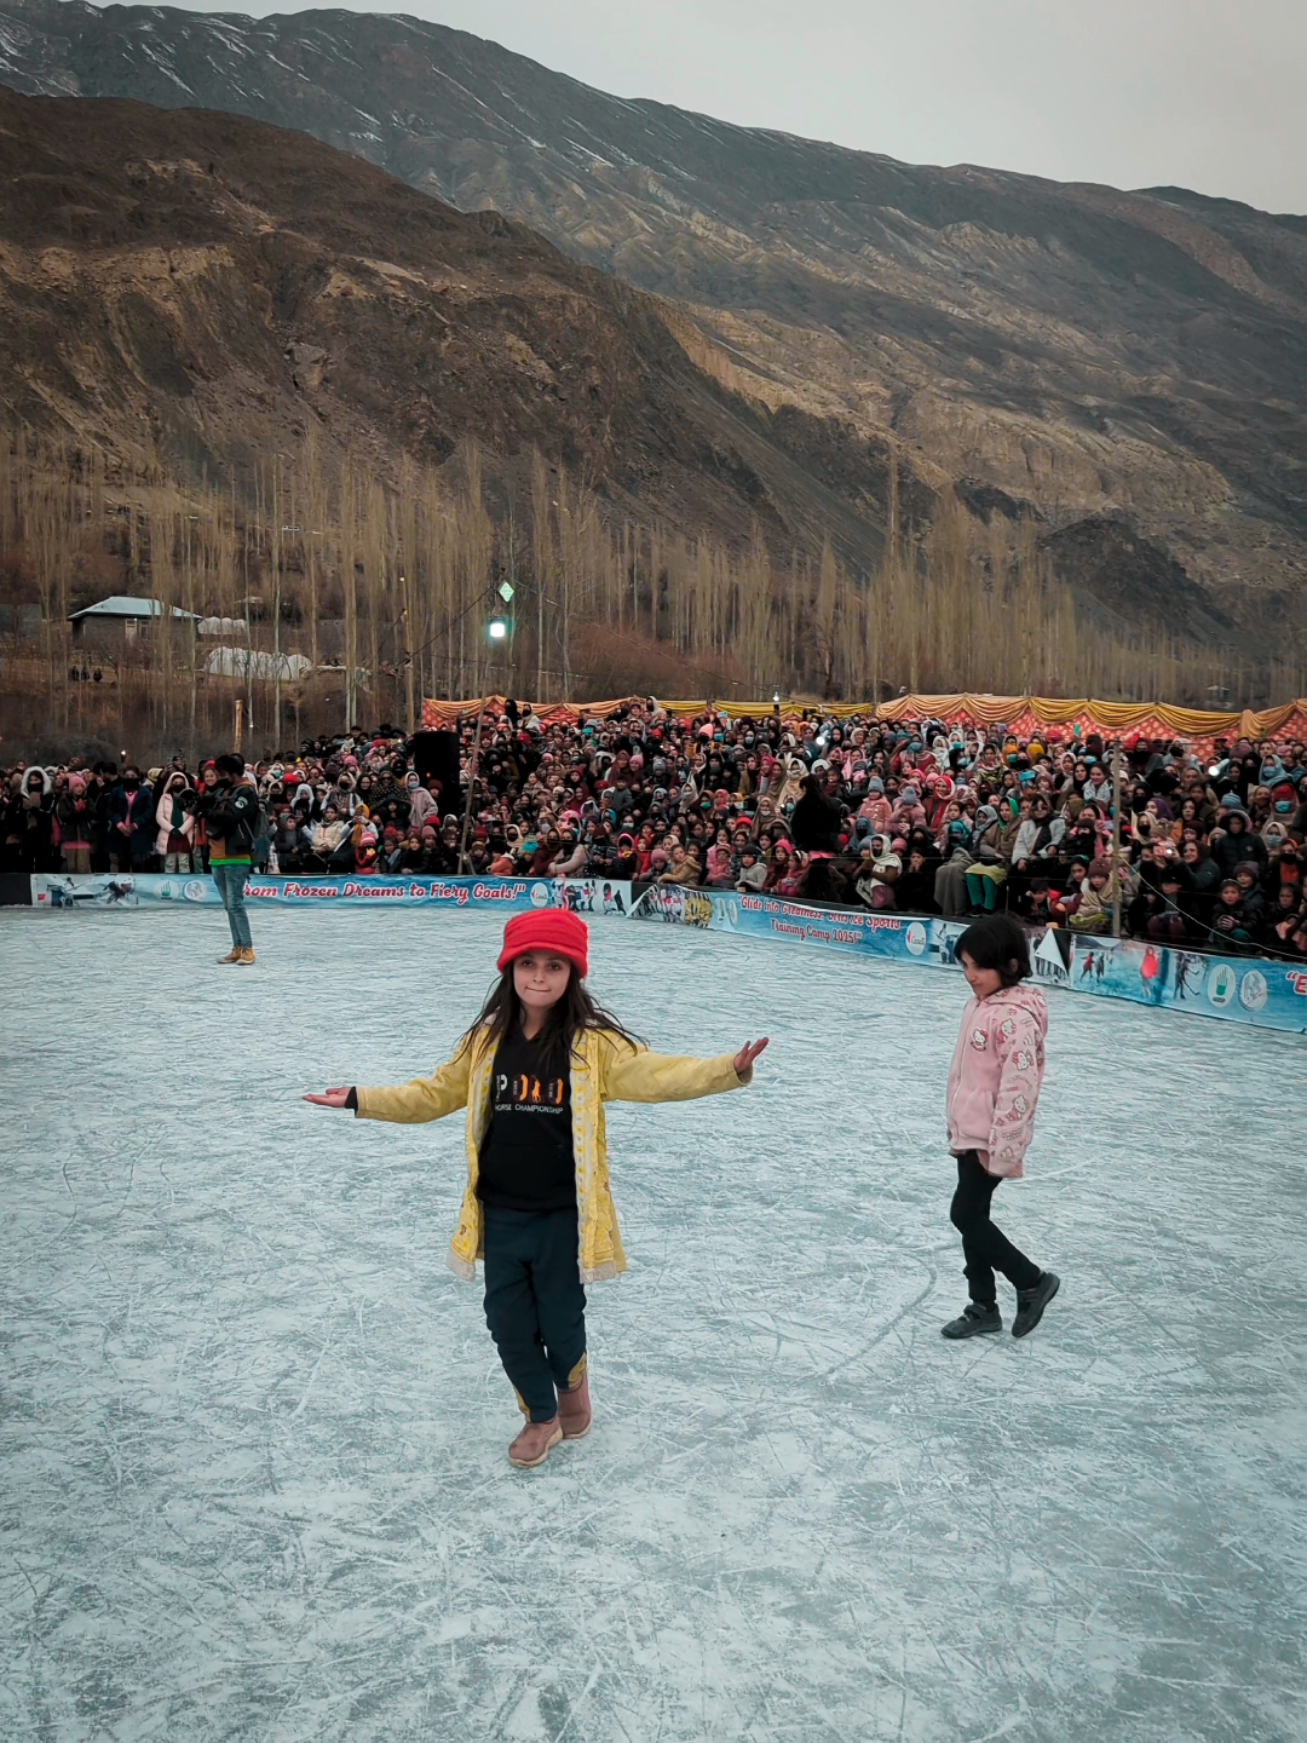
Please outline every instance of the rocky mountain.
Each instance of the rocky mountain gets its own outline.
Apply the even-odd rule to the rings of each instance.
[[[908,510],[924,519],[942,492],[956,492],[978,518],[1034,519],[1060,566],[1104,610],[1132,621],[1159,620],[1210,638],[1233,620],[1255,642],[1298,610],[1307,571],[1307,222],[1172,188],[1129,193],[968,167],[925,168],[601,93],[481,39],[413,19],[326,11],[263,19],[53,0],[0,0],[0,80],[21,91],[133,97],[167,107],[224,108],[312,133],[466,212],[491,208],[526,222],[576,259],[680,304],[662,317],[701,371],[727,391],[715,404],[747,407],[756,438],[845,515],[837,533],[850,553],[884,522],[886,451],[892,442],[908,477]],[[794,518],[762,466],[742,452],[737,487],[782,522]]]
[[[732,397],[692,362],[664,321],[659,301],[569,259],[533,233],[493,212],[460,214],[355,156],[243,117],[106,100],[28,98],[0,88],[0,406],[34,428],[88,436],[112,451],[151,449],[169,466],[217,478],[258,456],[297,451],[311,428],[318,449],[371,455],[382,474],[397,477],[404,458],[440,465],[471,437],[502,470],[536,450],[636,519],[742,539],[758,519],[781,545],[818,543],[828,526],[850,551],[870,557],[871,527],[772,439],[767,415]]]

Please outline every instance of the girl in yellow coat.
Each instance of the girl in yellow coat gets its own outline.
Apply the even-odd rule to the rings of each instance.
[[[468,1183],[448,1261],[459,1276],[471,1280],[478,1257],[484,1261],[486,1320],[527,1422],[509,1448],[509,1460],[520,1468],[540,1465],[560,1440],[584,1437],[591,1423],[584,1313],[586,1284],[615,1276],[627,1267],[608,1180],[603,1103],[613,1100],[656,1102],[694,1099],[747,1085],[767,1039],[745,1045],[738,1054],[706,1060],[655,1055],[636,1042],[616,1019],[600,1008],[583,985],[588,968],[588,930],[569,910],[546,910],[515,916],[506,926],[497,983],[451,1060],[428,1077],[395,1088],[337,1088],[304,1099],[332,1108],[353,1108],[359,1117],[407,1123],[432,1121],[465,1107]]]

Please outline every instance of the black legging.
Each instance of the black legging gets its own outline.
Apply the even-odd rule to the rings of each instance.
[[[1036,1287],[1042,1271],[1014,1246],[989,1218],[991,1199],[1003,1177],[989,1173],[981,1164],[976,1150],[958,1156],[958,1185],[950,1208],[950,1219],[962,1236],[965,1262],[964,1271],[969,1283],[971,1300],[984,1307],[997,1305],[995,1270],[1000,1271],[1019,1292]]]

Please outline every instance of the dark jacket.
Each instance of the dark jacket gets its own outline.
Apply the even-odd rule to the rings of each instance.
[[[1253,952],[1255,938],[1259,928],[1259,922],[1249,915],[1244,901],[1232,906],[1218,902],[1213,909],[1211,929],[1208,936],[1208,948],[1213,950],[1249,954]]]
[[[219,789],[219,795],[206,817],[211,859],[250,857],[262,821],[262,807],[255,787],[249,781],[242,781],[228,789]]]
[[[130,852],[135,860],[147,858],[153,853],[156,830],[154,793],[150,784],[143,780],[132,793],[121,782],[111,790],[108,801],[109,845],[113,850],[126,839],[117,826],[130,820]]]
[[[1268,861],[1266,844],[1259,835],[1248,827],[1246,818],[1239,814],[1243,826],[1239,830],[1228,826],[1235,821],[1229,818],[1226,829],[1212,840],[1210,848],[1211,856],[1216,863],[1222,878],[1234,876],[1239,864],[1250,861],[1258,865],[1259,875],[1264,874]]]

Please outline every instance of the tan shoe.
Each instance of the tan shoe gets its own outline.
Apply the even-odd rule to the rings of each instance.
[[[559,1419],[564,1439],[578,1439],[588,1435],[591,1426],[592,1415],[588,1381],[588,1374],[583,1374],[578,1383],[570,1389],[559,1394]]]
[[[221,964],[235,964],[240,962],[242,954],[241,947],[234,946],[230,952],[225,956],[216,960]]]
[[[557,1415],[552,1420],[540,1423],[528,1421],[510,1446],[508,1454],[510,1463],[519,1468],[533,1468],[542,1464],[552,1448],[563,1440],[563,1431]]]
[[[254,949],[250,947],[246,947],[241,950],[238,960],[241,965],[253,965],[256,961]]]

